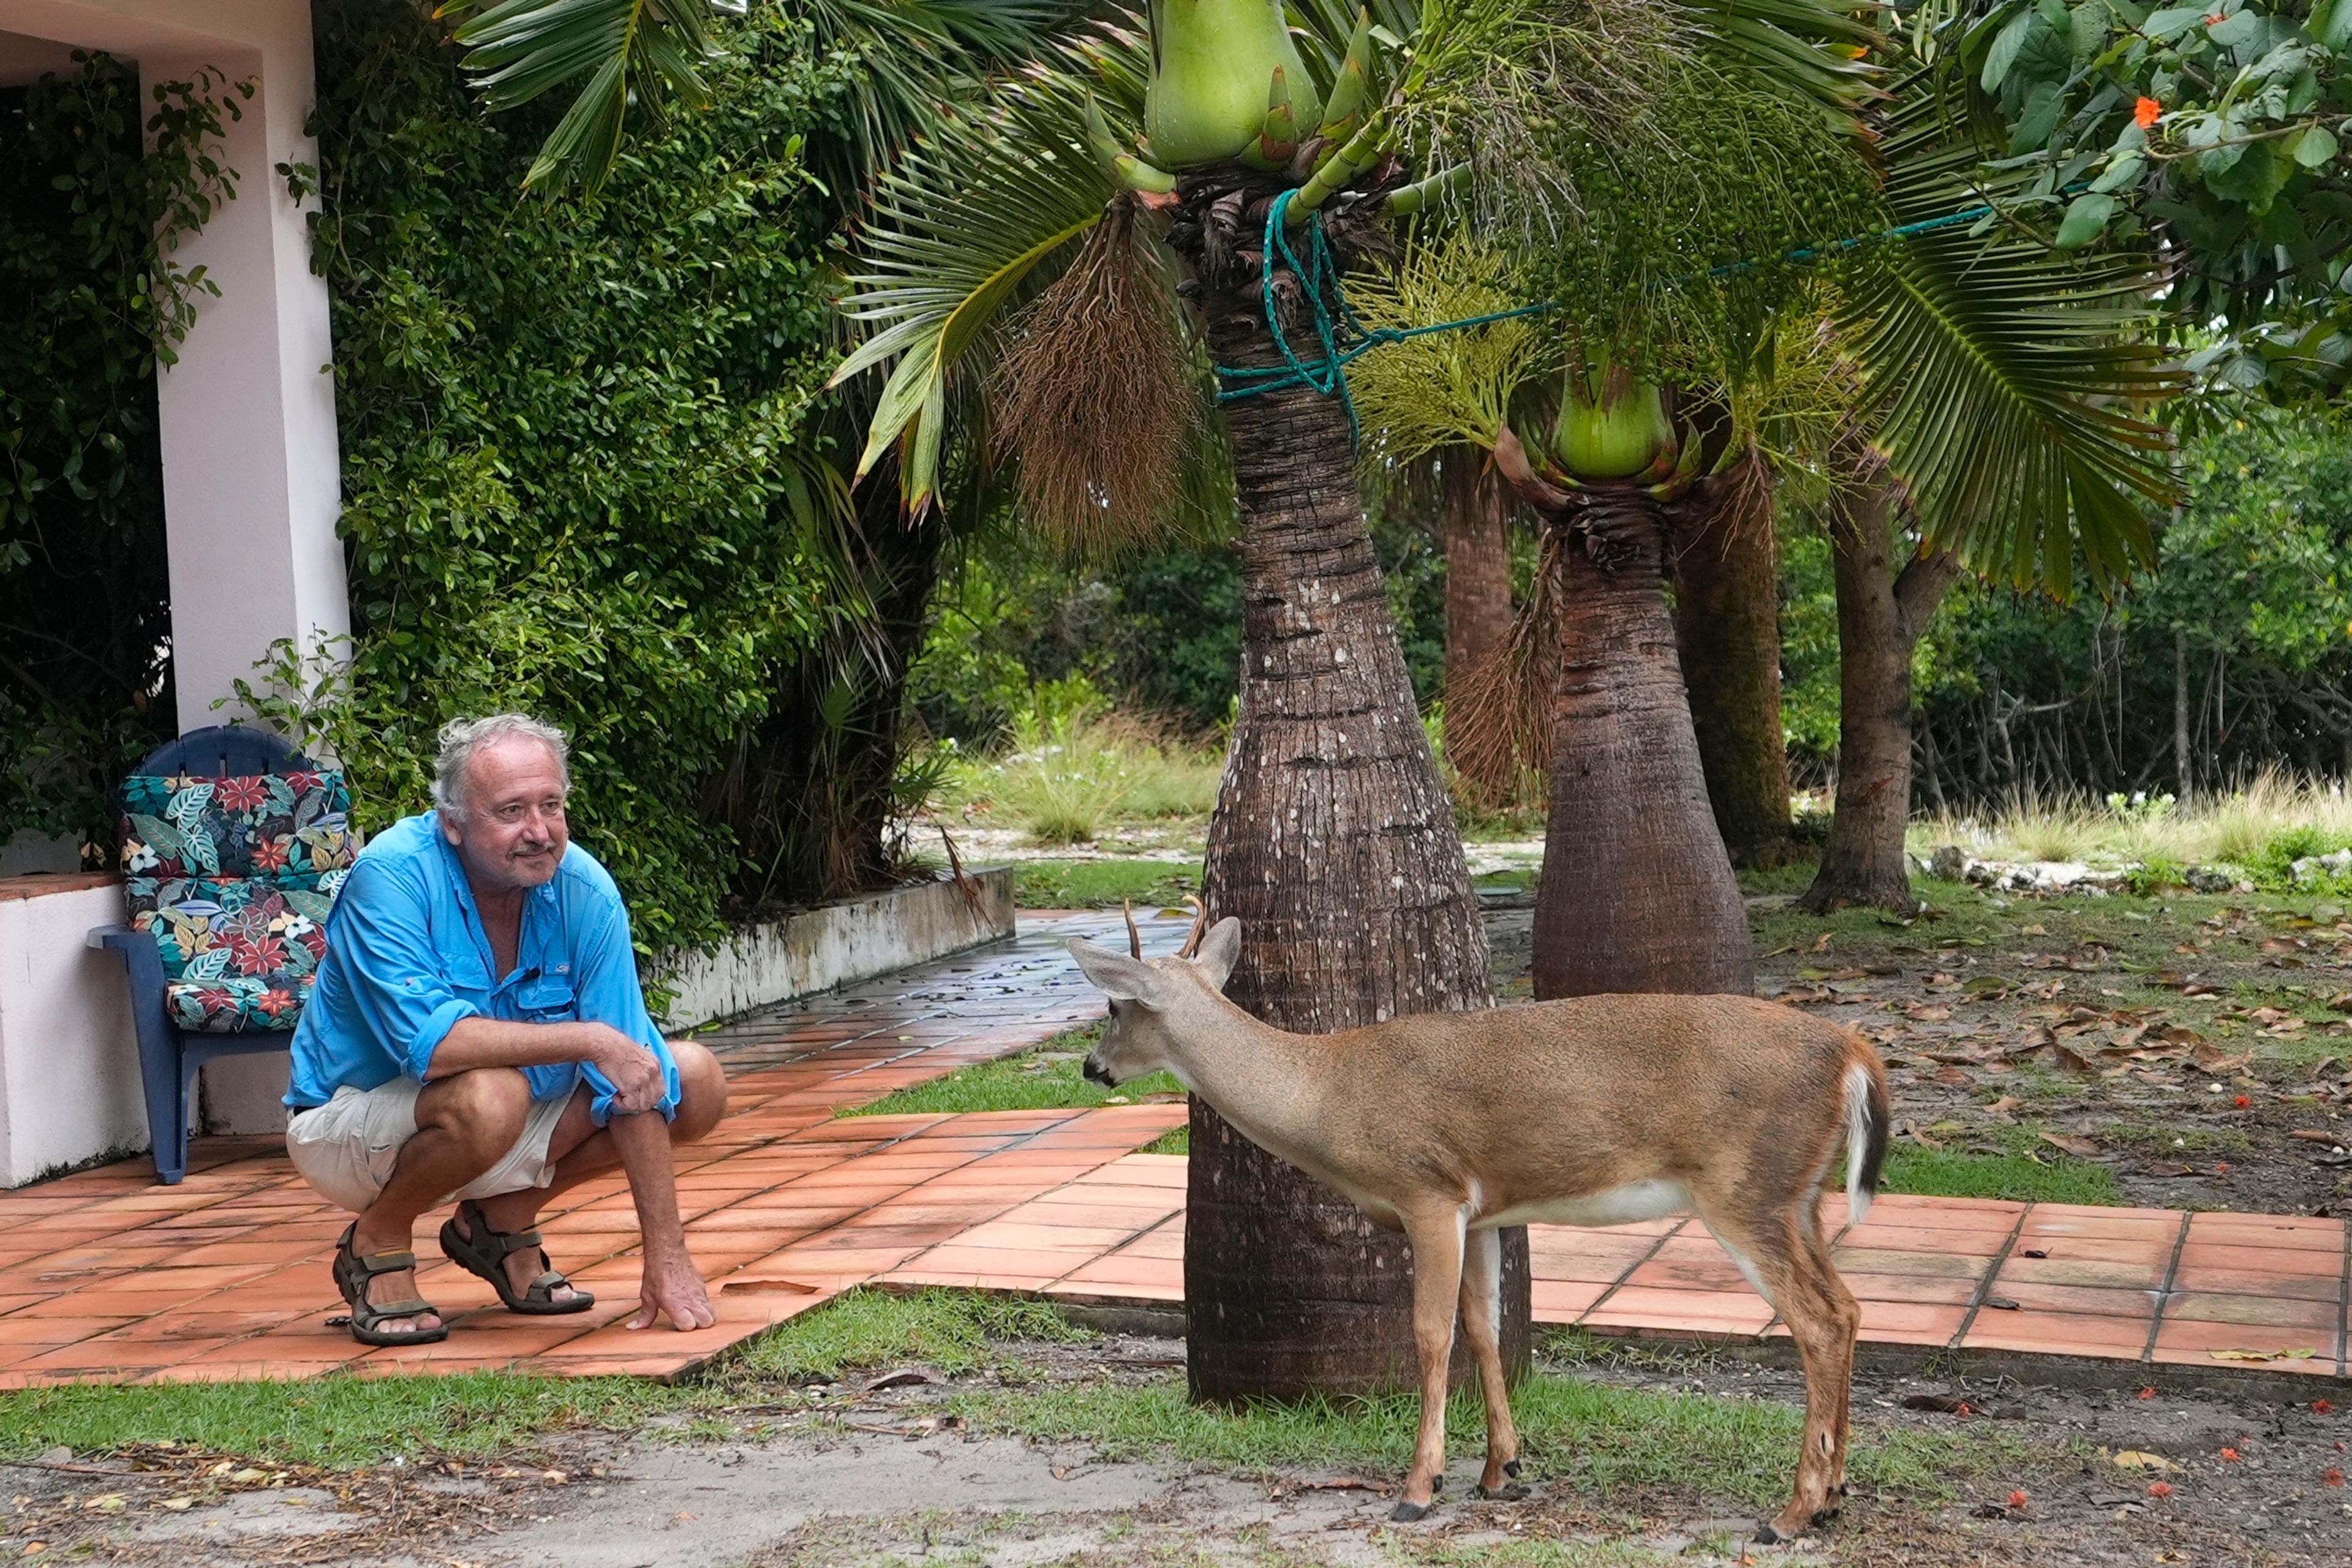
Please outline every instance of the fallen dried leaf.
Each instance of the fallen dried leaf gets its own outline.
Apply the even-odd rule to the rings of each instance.
[[[2309,1347],[2273,1351],[2259,1351],[2241,1349],[2216,1349],[2208,1352],[2214,1359],[2235,1362],[2263,1363],[2274,1361],[2312,1359],[2317,1352]]]
[[[2014,1121],[2014,1113],[2022,1106],[2022,1101],[2015,1096],[2004,1096],[1984,1108],[1987,1114],[2007,1121]]]
[[[2290,1139],[2324,1144],[2333,1145],[2337,1140],[2336,1134],[2324,1130],[2309,1129],[2297,1129],[2290,1131],[2287,1135]]]
[[[2178,1471],[2182,1468],[2175,1462],[2155,1454],[2144,1451],[2128,1449],[2117,1452],[2112,1458],[2112,1462],[2119,1468],[2142,1470],[2161,1473]],[[2153,1398],[2153,1390],[2143,1392],[2141,1398]]]
[[[2087,1138],[2068,1134],[2046,1132],[2041,1134],[2042,1141],[2079,1158],[2087,1159],[2095,1158],[2101,1152],[2099,1144]]]

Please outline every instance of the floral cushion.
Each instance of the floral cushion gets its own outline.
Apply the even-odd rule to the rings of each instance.
[[[289,985],[236,976],[217,982],[176,981],[166,984],[167,1005],[173,1022],[184,1030],[214,1033],[236,1033],[293,1030],[316,976],[303,973]]]
[[[299,876],[349,868],[359,846],[348,827],[348,792],[340,771],[325,770],[225,778],[133,775],[124,784],[124,868],[132,878],[172,879]]]
[[[133,926],[154,935],[166,976],[171,1012],[182,1028],[215,1032],[292,1028],[326,947],[325,923],[346,871],[340,868],[309,874],[252,879],[166,879],[136,875],[127,879],[126,895]]]

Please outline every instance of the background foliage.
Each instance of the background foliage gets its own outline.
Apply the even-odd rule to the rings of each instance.
[[[320,189],[314,258],[331,282],[355,643],[348,684],[323,714],[369,828],[424,805],[433,732],[446,718],[505,706],[531,710],[568,727],[574,740],[574,834],[608,863],[630,898],[641,947],[658,948],[717,935],[726,892],[746,878],[732,827],[704,809],[706,793],[772,702],[786,670],[855,608],[821,489],[797,443],[828,361],[824,234],[801,158],[807,131],[841,114],[856,79],[810,48],[804,26],[772,6],[726,32],[709,111],[681,118],[672,137],[631,145],[600,196],[572,205],[518,196],[518,185],[558,106],[488,118],[465,91],[453,55],[417,7],[390,0],[323,0],[318,7]]]
[[[163,86],[142,100],[136,71],[103,57],[80,57],[73,72],[0,93],[0,319],[10,328],[0,335],[0,845],[20,831],[112,840],[112,784],[124,768],[174,731],[154,368],[170,358],[208,280],[173,259],[175,243],[234,193],[234,177],[209,153],[248,90],[217,79]]]

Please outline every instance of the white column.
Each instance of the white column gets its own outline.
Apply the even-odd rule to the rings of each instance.
[[[277,165],[317,164],[316,142],[303,132],[315,96],[308,5],[295,0],[250,52],[146,53],[140,58],[142,86],[194,78],[208,64],[257,88],[226,131],[223,162],[237,172],[236,195],[174,253],[184,267],[203,266],[221,294],[203,299],[175,364],[159,372],[158,389],[178,721],[183,732],[240,716],[233,682],[261,683],[256,668],[278,639],[290,638],[305,654],[349,629],[343,553],[335,531],[341,495],[327,288],[310,268],[308,225]],[[209,1063],[202,1074],[203,1129],[236,1134],[280,1131],[289,1058],[267,1054]]]

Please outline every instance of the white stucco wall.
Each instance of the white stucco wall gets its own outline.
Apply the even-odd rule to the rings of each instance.
[[[0,1186],[16,1186],[48,1170],[150,1145],[140,1070],[122,963],[113,953],[87,948],[88,930],[124,920],[122,888],[115,879],[73,876],[0,879]]]
[[[199,300],[197,322],[158,383],[179,724],[185,730],[222,721],[236,710],[215,708],[281,637],[308,649],[349,629],[342,552],[335,532],[340,500],[327,287],[310,269],[306,218],[275,166],[318,162],[315,142],[302,132],[315,100],[310,0],[0,0],[0,81],[30,79],[65,47],[102,49],[138,65],[143,84],[193,79],[208,66],[257,88],[224,139],[225,162],[237,172],[236,196],[175,254],[184,267],[205,267],[221,296]],[[217,1063],[205,1073],[208,1122],[217,1130],[259,1131],[282,1126],[283,1058],[253,1058]]]

